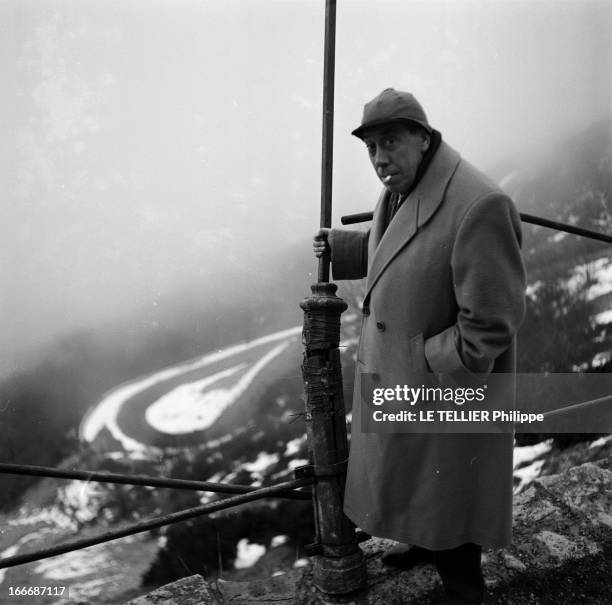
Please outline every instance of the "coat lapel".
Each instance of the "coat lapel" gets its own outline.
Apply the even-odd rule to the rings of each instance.
[[[373,213],[373,221],[370,232],[368,255],[369,260],[373,258],[385,231],[385,226],[389,205],[392,201],[392,197],[389,191],[385,189],[383,189]]]
[[[407,245],[417,232],[435,213],[443,201],[447,186],[461,159],[457,152],[442,142],[430,165],[415,189],[410,194],[403,203],[386,230],[383,232],[387,208],[391,196],[386,191],[382,194],[374,214],[374,219],[370,236],[370,244],[369,257],[371,261],[368,271],[365,300],[367,300],[371,290],[382,274],[401,250]]]

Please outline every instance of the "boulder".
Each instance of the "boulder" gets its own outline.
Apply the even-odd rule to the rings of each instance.
[[[161,587],[145,595],[129,601],[129,605],[189,605],[212,604],[223,603],[223,597],[214,586],[199,575],[188,576],[169,584]]]

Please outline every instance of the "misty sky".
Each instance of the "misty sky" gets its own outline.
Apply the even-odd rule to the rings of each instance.
[[[0,374],[15,367],[16,356],[61,332],[155,305],[158,299],[228,267],[250,272],[261,270],[258,262],[269,250],[304,241],[304,255],[310,254],[309,236],[318,226],[319,208],[324,1],[90,0],[0,0],[0,126],[2,254],[0,258]],[[423,104],[431,122],[451,145],[481,168],[545,155],[548,149],[610,112],[612,91],[612,2],[575,1],[400,2],[338,0],[337,29],[334,215],[372,209],[379,187],[361,143],[348,133],[359,124],[363,103],[388,86],[412,91]]]

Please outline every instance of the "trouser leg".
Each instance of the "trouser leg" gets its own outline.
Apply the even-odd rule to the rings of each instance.
[[[442,580],[446,593],[447,605],[481,605],[484,599],[485,587],[481,566],[481,546],[473,543],[466,543],[456,548],[439,551],[435,551],[435,563]]]

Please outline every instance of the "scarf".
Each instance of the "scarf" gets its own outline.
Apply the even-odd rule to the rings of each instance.
[[[407,192],[400,194],[399,193],[393,194],[387,208],[387,213],[385,230],[397,212],[403,202],[416,187],[428,168],[440,145],[442,140],[441,133],[433,129],[430,138],[430,145],[428,149],[425,153],[419,166],[416,174],[415,179],[410,188]]]

